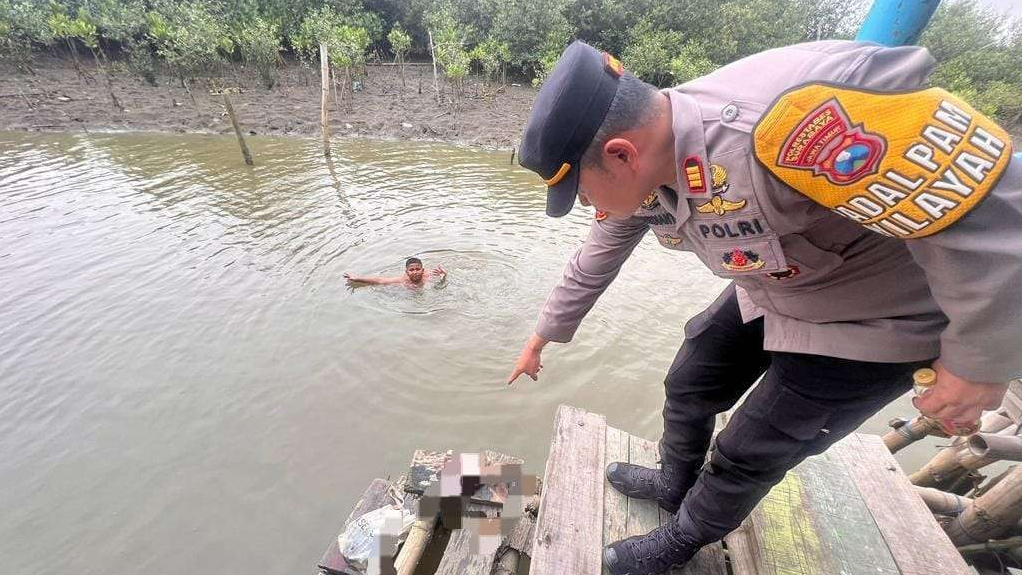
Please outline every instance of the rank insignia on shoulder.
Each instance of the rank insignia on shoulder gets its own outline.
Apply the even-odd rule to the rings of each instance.
[[[764,266],[765,262],[761,259],[757,253],[749,250],[743,250],[736,248],[722,255],[722,266],[726,269],[732,271],[748,271],[758,269]]]
[[[656,206],[658,202],[658,197],[655,191],[649,194],[642,202],[642,208],[648,209],[652,208]]]
[[[827,84],[807,84],[784,93],[756,125],[753,137],[756,157],[775,177],[823,206],[882,235],[906,239],[924,237],[940,232],[968,214],[994,187],[1011,160],[1011,138],[1005,130],[960,99],[938,87],[909,92],[881,93]]]
[[[782,280],[791,278],[800,274],[800,270],[798,266],[789,265],[787,269],[782,271],[774,272],[766,274],[769,278],[776,280]]]
[[[702,194],[706,192],[706,188],[703,170],[703,165],[700,159],[696,156],[690,156],[681,163],[689,193],[694,194]]]
[[[597,210],[594,214],[594,219],[597,221],[602,221],[606,219],[608,215],[606,212],[601,211]]]

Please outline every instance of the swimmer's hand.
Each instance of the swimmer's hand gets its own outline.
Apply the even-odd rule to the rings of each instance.
[[[447,272],[439,265],[434,269],[432,271],[432,275],[438,277],[442,280],[446,279]]]
[[[520,375],[524,374],[529,376],[534,381],[538,380],[539,371],[543,368],[541,361],[541,351],[548,341],[537,334],[533,334],[528,340],[515,363],[513,370],[505,383],[510,386]]]

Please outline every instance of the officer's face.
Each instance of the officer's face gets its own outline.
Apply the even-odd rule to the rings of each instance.
[[[579,185],[579,199],[582,204],[587,206],[591,205],[612,216],[627,217],[636,211],[651,189],[648,183],[622,162],[606,163],[602,166],[581,167]]]

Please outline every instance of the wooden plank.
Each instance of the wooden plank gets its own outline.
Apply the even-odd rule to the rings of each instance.
[[[767,495],[750,516],[756,546],[757,570],[760,575],[899,575],[898,567],[847,469],[840,459],[830,453],[810,458],[794,469]]]
[[[884,447],[881,439],[872,435],[853,434],[835,445],[831,450],[836,458],[842,460],[884,538],[902,575],[919,575],[937,573],[949,575],[964,575],[972,572],[912,486],[894,458]],[[926,552],[920,552],[923,546]]]
[[[585,412],[577,408],[562,405],[558,408],[555,418],[554,431],[544,478],[531,571],[531,575],[592,575],[601,571],[603,484],[603,472],[605,456],[606,422],[604,416]]]
[[[626,536],[643,535],[655,529],[660,526],[659,504],[652,500],[644,500],[628,498],[628,515],[626,527]],[[642,438],[629,435],[629,463],[652,468],[657,467],[657,448],[655,443]]]
[[[604,508],[603,515],[603,544],[607,545],[626,537],[626,531],[628,511],[628,498],[619,492],[606,480],[605,473],[603,475]],[[629,437],[627,433],[609,426],[606,431],[606,439],[605,458],[608,465],[612,462],[629,462]],[[610,575],[609,568],[603,567],[603,575]]]
[[[334,537],[324,554],[317,565],[321,569],[331,573],[349,573],[347,562],[340,552],[338,538],[346,530],[350,523],[367,513],[381,508],[395,502],[390,495],[390,485],[386,480],[378,478],[372,481],[349,515],[339,533],[338,537]]]
[[[488,553],[473,553],[471,538],[479,535],[470,528],[453,530],[442,558],[434,575],[489,575],[494,562],[495,550]],[[499,509],[493,506],[473,503],[467,503],[465,507],[466,511],[484,514],[487,518],[494,518],[498,516]]]
[[[746,519],[739,528],[727,535],[724,540],[727,550],[731,571],[735,575],[758,575],[754,548],[755,542],[751,535],[752,528],[750,520]]]

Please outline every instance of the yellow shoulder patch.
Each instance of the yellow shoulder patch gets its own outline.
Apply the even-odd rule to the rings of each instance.
[[[761,119],[753,131],[757,159],[783,182],[821,204],[883,235],[905,238],[919,238],[939,232],[965,215],[991,190],[1011,159],[1011,141],[1006,131],[961,100],[938,87],[907,93],[878,93],[812,83],[785,93]]]

